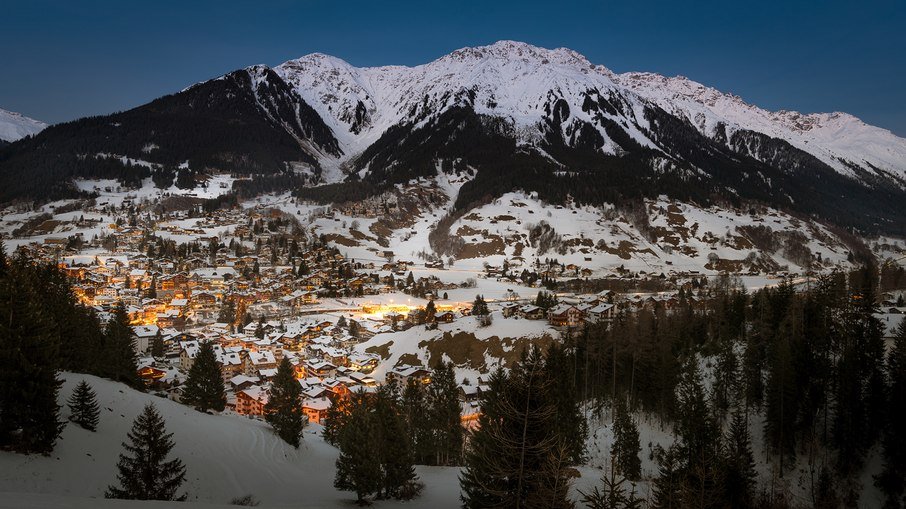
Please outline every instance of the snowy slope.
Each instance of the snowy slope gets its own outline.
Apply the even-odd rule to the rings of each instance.
[[[449,234],[462,240],[463,248],[455,253],[444,253],[443,259],[455,259],[455,265],[447,269],[445,278],[458,282],[482,273],[485,262],[498,267],[506,261],[518,272],[548,258],[590,269],[595,277],[617,276],[619,268],[652,274],[695,271],[704,274],[715,274],[727,270],[743,273],[774,273],[785,270],[796,272],[804,271],[802,258],[793,256],[787,240],[800,235],[801,244],[813,255],[812,268],[849,267],[847,257],[850,247],[825,225],[769,208],[756,210],[698,206],[662,198],[646,201],[647,229],[642,232],[636,223],[611,205],[598,207],[572,204],[560,205],[547,203],[532,194],[511,192],[466,212],[451,225]],[[277,208],[291,214],[317,233],[329,235],[346,255],[360,261],[382,262],[384,250],[391,250],[398,259],[421,261],[424,253],[434,253],[428,236],[450,209],[466,177],[442,173],[431,179],[419,179],[397,187],[395,196],[410,196],[429,188],[446,195],[446,201],[419,209],[409,216],[409,223],[392,229],[385,237],[386,245],[378,244],[379,219],[358,216],[340,206],[328,207],[298,203],[287,195],[265,197],[246,203],[245,207],[262,206]],[[532,239],[532,231],[545,223],[555,240],[546,246]],[[774,246],[767,246],[750,236],[758,231],[773,238]]]
[[[16,493],[51,494],[50,501],[64,499],[66,504],[41,503],[42,497],[30,495],[23,498],[38,507],[83,507],[78,500],[102,497],[105,489],[115,478],[117,456],[132,422],[146,403],[153,402],[166,420],[167,429],[174,434],[175,452],[187,466],[187,483],[183,486],[192,503],[228,504],[233,498],[251,494],[265,506],[292,507],[342,507],[351,505],[355,495],[336,491],[332,486],[337,451],[315,434],[317,426],[309,427],[298,451],[280,440],[264,422],[239,416],[203,414],[183,405],[152,395],[137,392],[119,384],[86,375],[64,374],[65,383],[61,392],[61,402],[67,398],[76,384],[85,378],[96,390],[102,410],[98,432],[91,433],[71,424],[67,426],[52,455],[48,457],[0,452],[0,500],[16,500]],[[428,487],[420,501],[435,507],[458,507],[458,469],[427,468],[418,470]]]
[[[18,113],[0,109],[0,140],[11,142],[15,141],[27,136],[36,134],[45,128],[47,124],[22,115]]]
[[[31,509],[67,508],[72,509],[117,507],[147,509],[167,507],[197,509],[227,507],[232,499],[251,494],[265,507],[294,508],[332,508],[353,507],[355,498],[353,493],[336,491],[333,487],[337,450],[323,441],[317,433],[318,425],[308,427],[298,451],[281,441],[264,422],[234,415],[207,415],[169,400],[132,390],[121,384],[86,375],[64,373],[60,400],[62,404],[80,380],[87,380],[96,391],[101,410],[98,432],[92,433],[71,424],[67,425],[52,454],[48,457],[0,452],[0,508]],[[187,481],[183,486],[189,501],[178,503],[103,500],[103,492],[115,478],[117,458],[132,422],[147,402],[153,402],[166,421],[167,430],[173,433],[174,451],[187,467]],[[459,468],[417,467],[417,473],[426,486],[421,496],[412,502],[378,501],[373,507],[430,507],[438,509],[459,507]],[[582,476],[574,485],[583,490],[596,481],[600,473],[594,469],[580,468]]]
[[[666,111],[687,120],[706,136],[714,138],[719,123],[725,124],[730,132],[740,129],[747,129],[785,140],[800,149],[810,153],[844,174],[852,174],[852,170],[842,160],[854,163],[870,170],[870,165],[893,174],[901,179],[906,178],[906,139],[898,137],[888,130],[866,124],[854,116],[842,112],[805,114],[793,111],[768,111],[745,102],[740,97],[711,88],[681,76],[667,77],[651,73],[631,72],[617,75],[614,80],[643,97],[657,104]]]

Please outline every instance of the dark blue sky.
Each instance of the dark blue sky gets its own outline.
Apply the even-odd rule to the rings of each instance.
[[[511,38],[546,47],[569,47],[618,72],[637,70],[687,76],[770,109],[794,109],[806,112],[843,110],[906,137],[906,3],[902,0],[799,0],[747,2],[723,1],[503,1],[447,2],[376,0],[293,1],[121,0],[6,0],[0,14],[0,107],[52,122],[126,109],[219,74],[257,63],[273,65],[314,51],[336,55],[355,65],[416,64],[427,62],[457,48]]]

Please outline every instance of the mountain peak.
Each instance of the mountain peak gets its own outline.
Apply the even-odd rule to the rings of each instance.
[[[277,67],[284,68],[305,68],[316,67],[324,69],[328,68],[341,69],[350,69],[354,67],[344,60],[340,58],[322,53],[318,52],[307,54],[298,58],[289,60]]]
[[[0,109],[0,140],[11,142],[18,140],[27,136],[36,134],[48,126],[46,123],[27,117],[19,113]]]
[[[576,66],[582,68],[602,67],[593,65],[585,56],[573,50],[564,47],[553,49],[548,49],[523,42],[508,40],[501,40],[489,45],[483,46],[461,48],[442,57],[437,61],[460,61],[470,59],[482,60],[491,59],[503,59],[509,61],[521,61],[525,63],[532,62],[542,64],[550,64]]]

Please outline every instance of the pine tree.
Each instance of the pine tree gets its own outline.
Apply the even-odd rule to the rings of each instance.
[[[438,439],[436,435],[439,418],[433,397],[428,398],[428,389],[422,384],[417,381],[411,380],[404,389],[402,394],[401,409],[406,421],[408,435],[412,441],[412,450],[414,458],[417,464],[432,465],[438,464]],[[432,387],[437,381],[436,370],[432,382]]]
[[[463,505],[467,508],[503,507],[537,507],[564,508],[573,506],[568,498],[569,482],[566,471],[570,461],[568,449],[556,427],[556,405],[553,400],[549,379],[544,376],[540,353],[534,348],[526,358],[515,366],[508,376],[498,369],[490,379],[490,391],[482,396],[478,429],[473,434],[465,455],[465,468],[460,477]]]
[[[781,473],[783,472],[785,457],[795,452],[795,424],[798,413],[798,403],[802,400],[799,396],[794,378],[792,343],[799,341],[801,336],[800,317],[797,306],[791,306],[787,315],[781,323],[778,333],[769,346],[768,376],[765,391],[765,436],[768,443],[779,455]]]
[[[70,410],[70,421],[74,422],[83,428],[92,431],[96,431],[100,412],[95,393],[86,381],[82,380],[75,388],[68,402],[68,406]]]
[[[172,434],[166,432],[165,423],[153,404],[148,404],[134,422],[132,430],[127,434],[129,441],[122,444],[126,452],[120,454],[117,466],[119,472],[117,476],[119,486],[109,486],[105,498],[144,500],[185,500],[186,494],[176,496],[177,492],[185,480],[185,467],[178,458],[165,461],[173,447]]]
[[[487,305],[484,299],[481,295],[476,295],[471,311],[472,316],[484,316],[489,314],[489,310]]]
[[[355,320],[349,320],[349,335],[355,338],[358,338],[360,334],[360,327],[359,323]]]
[[[157,299],[157,289],[156,291],[157,284],[157,280],[156,275],[153,275],[147,293],[147,297],[151,299]]]
[[[328,409],[323,423],[322,436],[325,442],[338,447],[340,433],[346,424],[346,417],[349,412],[348,398],[338,398]]]
[[[377,444],[373,439],[377,425],[367,400],[369,396],[362,391],[354,391],[349,399],[349,410],[338,436],[340,455],[336,462],[336,474],[333,487],[340,490],[356,492],[358,505],[366,505],[370,503],[368,498],[380,490],[382,485],[382,476]]]
[[[426,323],[433,323],[435,320],[436,308],[435,304],[433,300],[429,300],[425,308],[425,319]]]
[[[267,404],[265,406],[265,419],[274,429],[278,436],[294,447],[298,448],[305,423],[305,417],[301,406],[302,402],[301,398],[302,392],[301,387],[295,377],[293,368],[288,357],[284,357],[278,367],[277,372],[272,382]]]
[[[601,478],[603,491],[596,486],[588,494],[580,490],[580,501],[587,509],[641,509],[645,500],[636,497],[635,486],[630,483],[628,479],[622,476],[617,476],[614,468],[611,468],[610,475],[603,475]],[[630,484],[628,494],[626,484]]]
[[[430,394],[429,418],[433,429],[433,438],[434,452],[433,464],[440,465],[458,465],[461,461],[464,437],[461,416],[461,408],[458,396],[458,387],[455,380],[454,364],[441,362],[434,369],[432,380],[428,390]]]
[[[255,330],[255,337],[262,340],[265,336],[265,325],[264,316],[260,316],[258,321],[257,326]]]
[[[651,507],[655,509],[677,509],[685,507],[683,499],[683,476],[679,458],[679,451],[672,445],[668,450],[660,450],[657,455],[658,469],[658,476],[654,479],[653,484]]]
[[[163,337],[161,332],[159,328],[152,341],[151,350],[151,355],[156,358],[161,358],[165,355],[165,350]]]
[[[344,315],[341,315],[338,320],[336,326],[339,328],[345,328],[347,325],[347,321]]]
[[[883,438],[883,470],[875,479],[875,484],[886,496],[885,507],[892,508],[906,507],[906,435],[904,431],[906,427],[906,321],[902,321],[895,334],[893,347],[888,356],[887,369],[890,385],[888,394],[887,417]]]
[[[208,410],[223,411],[226,405],[226,399],[222,373],[211,341],[203,341],[200,345],[198,352],[190,370],[182,392],[181,401],[186,404],[194,407],[201,412],[207,412]]]
[[[882,414],[884,405],[883,358],[883,346],[882,327],[878,319],[873,316],[872,296],[865,294],[859,299],[863,304],[847,303],[837,327],[837,338],[839,354],[836,366],[836,405],[832,425],[832,442],[837,448],[838,469],[844,473],[852,473],[861,466],[866,450],[873,444],[879,429],[883,429]]]
[[[718,503],[722,495],[722,481],[720,477],[720,445],[721,435],[716,421],[706,399],[695,355],[687,360],[680,383],[677,388],[677,402],[680,413],[676,428],[678,439],[678,450],[683,472],[683,498],[700,507],[710,507]]]
[[[236,320],[236,309],[235,302],[231,299],[226,299],[223,303],[219,312],[218,315],[217,321],[222,323],[231,324],[235,324]]]
[[[745,509],[754,505],[754,493],[757,477],[746,417],[740,409],[735,409],[726,441],[724,464],[724,487],[725,501],[731,507]]]
[[[10,447],[20,452],[50,454],[63,427],[59,414],[57,396],[61,383],[57,376],[59,365],[59,337],[54,334],[54,324],[37,304],[38,298],[33,292],[29,279],[22,273],[26,270],[27,260],[18,260],[10,266],[6,266],[5,256],[0,251],[0,262],[3,266],[4,277],[0,277],[0,447]]]
[[[558,343],[553,343],[548,349],[544,361],[544,375],[548,381],[556,409],[556,426],[563,444],[567,448],[571,464],[576,465],[583,463],[587,434],[587,421],[579,408],[579,393],[577,389],[575,376],[576,368],[575,350],[571,346],[569,351]],[[563,343],[572,345],[572,340],[568,337]]]
[[[735,394],[737,386],[737,372],[738,368],[736,355],[734,351],[734,345],[732,340],[723,340],[720,345],[714,383],[713,394],[715,407],[722,412],[727,410],[731,403],[731,398]]]
[[[415,486],[417,478],[414,468],[411,449],[411,438],[406,432],[405,424],[399,408],[399,395],[395,384],[385,384],[379,388],[373,403],[374,409],[372,416],[376,423],[374,441],[377,445],[377,451],[381,468],[381,498],[411,498],[419,491]]]
[[[114,310],[112,319],[108,322],[105,332],[105,342],[104,351],[106,352],[105,373],[112,380],[126,383],[135,388],[141,387],[141,382],[137,374],[137,355],[135,349],[135,343],[134,332],[129,323],[128,317],[122,305],[117,305]]]
[[[622,399],[618,398],[615,405],[613,426],[614,438],[612,458],[620,473],[629,480],[636,481],[641,478],[641,461],[639,457],[640,447],[638,430]]]
[[[558,300],[555,294],[543,291],[540,291],[537,295],[534,304],[538,307],[546,311],[558,304]]]

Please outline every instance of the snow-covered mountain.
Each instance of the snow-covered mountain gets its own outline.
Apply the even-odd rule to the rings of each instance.
[[[616,107],[599,115],[616,121],[632,138],[644,146],[663,150],[643,132],[652,128],[644,113],[645,107],[653,104],[691,124],[708,138],[728,137],[737,130],[748,130],[784,140],[847,175],[855,175],[853,164],[873,173],[888,173],[901,181],[906,178],[906,140],[845,113],[804,114],[790,111],[771,112],[746,103],[737,96],[710,88],[682,77],[669,78],[651,73],[614,73],[602,65],[591,64],[585,57],[567,48],[546,49],[515,41],[502,41],[489,46],[461,49],[427,64],[413,67],[396,66],[357,68],[340,59],[318,53],[291,60],[273,68],[329,123],[344,150],[345,159],[355,157],[390,127],[411,121],[421,125],[452,106],[467,105],[480,114],[506,118],[515,126],[523,141],[530,143],[546,134],[539,128],[553,113],[558,100],[565,100],[567,120],[560,125],[564,135],[574,137],[583,123],[593,125],[605,141],[599,149],[604,154],[620,154],[620,145],[606,131],[605,123],[596,118],[599,112],[586,106],[589,98],[604,97]]]
[[[468,171],[472,178],[460,188],[453,207],[457,213],[512,191],[535,193],[545,202],[596,205],[663,196],[706,206],[725,199],[735,206],[750,202],[863,230],[903,234],[906,230],[906,141],[881,128],[870,126],[845,113],[811,114],[765,111],[738,98],[680,77],[670,78],[648,73],[617,74],[569,49],[546,49],[519,42],[503,41],[488,46],[460,49],[424,65],[357,68],[336,57],[315,53],[270,68],[261,64],[238,70],[128,111],[54,126],[0,154],[0,200],[74,196],[80,192],[72,178],[115,178],[132,185],[150,177],[163,189],[176,182],[189,188],[201,173],[228,172],[250,176],[237,182],[243,195],[289,190],[301,197],[328,203],[375,196],[417,178]],[[134,161],[118,170],[116,161]]]
[[[693,125],[704,135],[713,138],[721,131],[721,124],[730,132],[740,129],[747,129],[785,140],[797,148],[810,153],[846,175],[854,175],[852,164],[881,174],[888,172],[902,181],[906,176],[906,139],[898,137],[888,130],[866,124],[854,116],[842,112],[805,114],[793,111],[768,111],[747,103],[736,95],[725,93],[680,76],[670,78],[651,73],[631,72],[617,75],[617,81],[642,97],[657,104],[665,110],[683,118]]]
[[[27,117],[18,113],[0,109],[0,140],[8,142],[12,142],[27,136],[36,134],[48,126],[46,123]]]
[[[300,95],[319,112],[332,127],[336,136],[347,148],[345,157],[353,157],[391,127],[409,122],[424,126],[430,119],[455,106],[468,106],[479,114],[507,118],[526,141],[536,140],[542,134],[534,128],[551,113],[552,104],[562,97],[575,109],[571,126],[580,121],[592,122],[594,116],[580,107],[585,95],[594,90],[602,94],[618,94],[622,91],[612,80],[612,73],[602,66],[593,65],[581,55],[567,49],[549,50],[517,42],[503,41],[490,46],[460,49],[428,64],[412,67],[397,66],[357,68],[340,59],[317,53],[286,62],[274,70],[297,89]],[[616,153],[616,147],[611,144],[601,149],[605,153]],[[643,134],[635,133],[639,142],[648,143]]]

